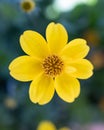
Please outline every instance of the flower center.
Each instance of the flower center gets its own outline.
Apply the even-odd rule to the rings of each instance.
[[[26,0],[23,4],[22,2],[22,8],[25,10],[30,10],[31,8],[31,3],[27,1]]]
[[[62,72],[63,68],[64,65],[62,60],[57,56],[56,55],[53,55],[46,57],[43,62],[42,66],[46,75],[54,77],[57,75],[58,75]]]

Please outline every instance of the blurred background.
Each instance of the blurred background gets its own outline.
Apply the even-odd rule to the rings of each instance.
[[[0,0],[0,130],[36,130],[37,126],[41,121],[46,120],[50,120],[56,125],[57,129],[64,126],[70,127],[73,130],[104,130],[104,0],[35,0],[29,5],[23,5],[23,0]],[[43,106],[39,106],[38,104],[34,104],[29,100],[28,91],[30,83],[25,83],[17,81],[10,76],[8,68],[9,63],[15,58],[19,56],[24,54],[20,46],[19,42],[19,38],[23,31],[30,29],[38,32],[45,36],[45,30],[47,25],[50,21],[58,22],[64,25],[68,32],[69,36],[69,41],[75,38],[82,38],[86,39],[88,43],[91,48],[90,52],[87,58],[93,63],[95,67],[94,74],[90,79],[84,81],[80,80],[81,82],[81,92],[80,96],[76,99],[74,103],[69,104],[63,101],[56,95],[54,97],[51,102]]]

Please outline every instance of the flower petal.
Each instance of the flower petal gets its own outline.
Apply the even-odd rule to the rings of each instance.
[[[55,89],[54,88],[54,83],[52,78],[48,77],[43,74],[39,75],[35,80],[34,79],[30,86],[29,92],[30,100],[35,103],[39,103],[41,105],[48,103],[52,98],[54,94]]]
[[[32,57],[28,56],[21,56],[15,59],[10,63],[9,68],[11,76],[18,80],[23,81],[30,81],[34,79],[38,74],[42,72],[42,69],[40,61],[37,60]]]
[[[77,98],[79,96],[80,92],[80,84],[78,80],[76,78],[76,85],[73,85],[74,93],[75,98]]]
[[[68,35],[65,28],[60,24],[58,23],[59,24],[51,23],[47,26],[46,33],[46,37],[50,50],[52,53],[57,53],[61,51],[59,50],[63,50],[62,49],[66,44],[68,39]]]
[[[56,78],[55,83],[55,87],[56,91],[60,98],[61,98],[65,101],[68,102],[73,102],[75,98],[79,95],[80,91],[80,85],[78,80],[72,77],[71,77],[67,74],[63,74],[57,77]]]
[[[85,58],[84,57],[88,54],[89,50],[89,46],[87,46],[86,41],[83,39],[75,39],[73,40],[66,45],[63,49],[61,54],[62,56],[67,58],[73,61],[73,60]]]
[[[76,62],[70,63],[69,66],[71,66],[75,68],[77,70],[72,72],[74,73],[71,73],[72,76],[80,79],[86,79],[92,76],[93,72],[92,69],[93,71],[93,65],[90,63],[91,62],[85,59],[82,59]]]
[[[44,38],[38,33],[34,31],[26,31],[23,33],[24,34],[20,36],[20,42],[21,46],[25,53],[27,53],[29,55],[33,56],[37,58],[43,58],[49,54],[49,52],[47,44]]]

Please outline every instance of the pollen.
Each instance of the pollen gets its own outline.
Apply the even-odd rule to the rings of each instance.
[[[60,59],[61,58],[56,55],[52,55],[47,57],[46,57],[43,62],[42,66],[46,75],[54,77],[58,75],[62,72],[64,65],[63,61]]]

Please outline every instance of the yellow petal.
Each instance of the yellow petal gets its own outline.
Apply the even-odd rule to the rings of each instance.
[[[54,53],[59,53],[61,49],[62,51],[63,48],[66,44],[68,39],[68,35],[65,28],[60,24],[58,23],[59,24],[51,23],[47,26],[46,33],[46,38],[51,52]]]
[[[80,85],[78,80],[72,77],[71,77],[67,74],[63,74],[61,75],[57,77],[56,76],[55,83],[55,87],[56,91],[60,98],[62,98],[64,101],[69,102],[73,102],[75,98],[79,95],[80,89]]]
[[[56,128],[54,124],[52,122],[48,121],[42,121],[37,128],[37,130],[56,130]]]
[[[21,46],[25,53],[27,53],[29,55],[33,56],[37,58],[42,58],[46,57],[49,53],[48,47],[46,42],[44,38],[38,33],[33,31],[25,31],[23,34],[22,36],[21,34],[20,41]]]
[[[76,84],[78,85],[73,85],[74,93],[74,97],[77,98],[79,96],[80,92],[80,84],[78,80],[76,78]]]
[[[86,41],[83,39],[75,39],[73,40],[66,45],[63,49],[61,54],[62,56],[67,58],[73,61],[73,60],[85,58],[84,57],[88,54],[89,50],[89,46],[87,46]]]
[[[30,86],[29,92],[30,100],[35,103],[39,103],[41,105],[48,103],[52,98],[54,94],[54,90],[55,92],[54,87],[53,79],[44,75],[45,74],[43,74],[39,75],[35,80],[34,79]]]
[[[34,79],[38,74],[42,72],[42,69],[40,61],[37,60],[32,57],[28,56],[21,56],[15,59],[10,63],[9,68],[11,76],[18,80],[23,81],[30,81]]]
[[[70,74],[73,75],[71,76],[81,79],[86,79],[92,76],[93,72],[92,69],[93,71],[93,65],[90,63],[91,62],[85,59],[82,59],[80,60],[76,62],[75,62],[68,64],[76,69],[77,70]]]
[[[75,72],[76,70],[76,68],[68,65],[67,64],[64,68],[64,72],[69,74]]]

